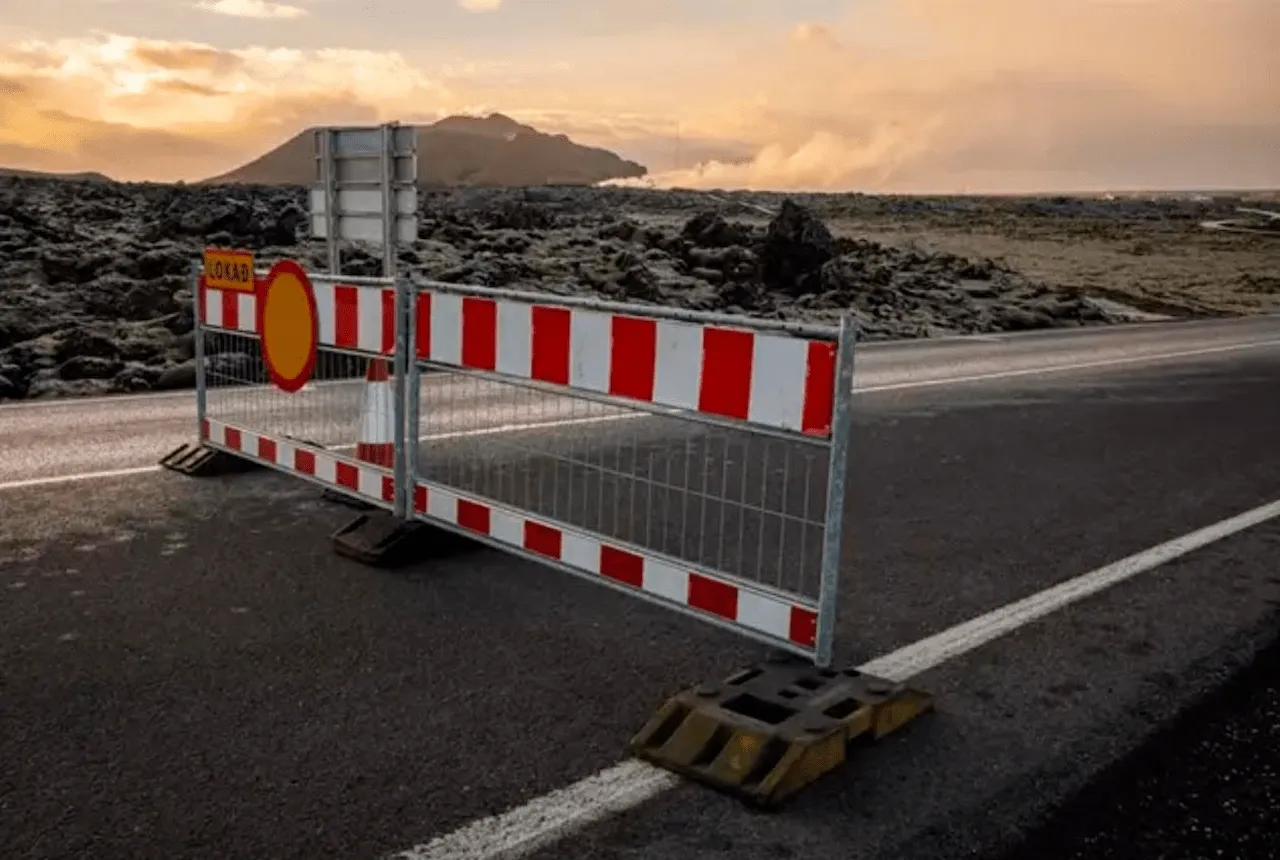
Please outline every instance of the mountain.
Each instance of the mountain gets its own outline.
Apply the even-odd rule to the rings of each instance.
[[[39,179],[57,179],[77,181],[114,182],[111,178],[103,174],[95,172],[69,173],[60,173],[0,167],[0,176],[6,176]]]
[[[648,172],[643,165],[623,159],[608,150],[578,145],[564,135],[549,135],[497,113],[485,117],[451,116],[429,125],[418,125],[419,184],[423,186],[527,186],[569,184],[592,184],[611,179],[642,177]],[[208,184],[310,185],[314,180],[314,143],[310,128],[262,156],[230,172],[204,181]]]

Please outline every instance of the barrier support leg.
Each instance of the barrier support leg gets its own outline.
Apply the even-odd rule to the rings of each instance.
[[[851,742],[884,737],[932,708],[934,699],[924,691],[863,674],[855,669],[820,669],[799,658],[786,661],[773,660],[745,669],[721,681],[686,690],[669,699],[632,740],[629,749],[634,756],[738,798],[755,808],[772,809],[847,760]]]

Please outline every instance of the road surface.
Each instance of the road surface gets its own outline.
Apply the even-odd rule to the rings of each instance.
[[[268,472],[201,482],[150,469],[156,456],[193,435],[191,395],[0,406],[0,824],[11,857],[269,857],[436,858],[947,858],[1000,848],[1233,666],[1247,662],[1276,629],[1280,495],[1280,319],[1260,318],[865,347],[858,357],[856,552],[844,576],[838,641],[840,658],[907,673],[939,696],[939,711],[805,792],[781,816],[757,817],[729,800],[620,760],[625,742],[667,694],[760,657],[760,648],[732,634],[490,550],[391,573],[375,573],[334,557],[326,538],[351,512],[322,504],[313,488]],[[1023,626],[1002,607],[1101,569],[1085,586],[1124,582]],[[505,406],[486,424],[475,404],[451,395],[458,412],[436,411],[437,432],[502,432]],[[913,645],[985,614],[982,630],[1011,631],[978,647],[981,631]],[[623,420],[574,427],[608,444]],[[1173,541],[1203,529],[1194,553]]]

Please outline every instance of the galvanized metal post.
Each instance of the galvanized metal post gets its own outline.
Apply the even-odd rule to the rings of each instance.
[[[321,173],[325,203],[326,244],[329,274],[337,276],[341,273],[340,251],[337,233],[337,200],[334,151],[334,133],[331,128],[315,132],[321,136]]]
[[[849,472],[853,423],[853,392],[856,337],[856,320],[850,313],[842,317],[836,357],[835,385],[830,443],[825,525],[821,566],[819,603],[814,662],[818,668],[827,668],[832,663],[841,569],[851,548],[847,520],[854,483]]]
[[[398,232],[396,226],[398,209],[395,198],[395,165],[394,154],[395,138],[394,131],[396,124],[392,123],[381,126],[381,170],[383,249],[383,277],[395,278],[396,274]]]
[[[406,409],[408,389],[406,383],[411,345],[408,306],[408,283],[397,281],[395,287],[396,340],[394,362],[395,418],[394,445],[394,472],[395,478],[394,513],[397,518],[404,519],[408,518],[410,477],[407,467],[408,463],[406,423]],[[383,249],[383,277],[396,278],[397,243],[394,171],[394,125],[384,124],[381,128],[381,170]]]
[[[207,399],[204,336],[201,320],[204,311],[203,304],[203,296],[200,287],[203,266],[202,262],[193,262],[191,269],[193,292],[193,357],[195,369],[197,427],[197,439],[203,439],[204,427],[207,411]]]
[[[400,402],[404,404],[407,415],[406,451],[404,473],[404,501],[406,516],[415,517],[414,502],[415,488],[418,472],[418,451],[421,433],[419,427],[420,413],[421,376],[416,354],[417,334],[417,315],[418,287],[404,278],[406,330],[407,343],[404,353],[407,360],[406,391]]]
[[[406,433],[406,412],[408,360],[411,341],[409,327],[407,323],[407,283],[397,282],[395,286],[395,302],[396,336],[394,362],[395,418],[393,471],[395,484],[394,501],[394,513],[397,518],[404,519],[408,517],[408,493],[409,481]]]

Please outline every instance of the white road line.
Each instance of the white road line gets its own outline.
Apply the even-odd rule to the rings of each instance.
[[[442,441],[461,438],[480,437],[505,433],[611,422],[644,416],[648,413],[624,413],[616,415],[593,416],[544,422],[498,425],[491,427],[479,428],[431,434],[419,437],[419,441]],[[0,483],[0,491],[22,489],[67,483],[129,476],[160,472],[164,469],[159,464],[120,469],[27,479]],[[355,448],[356,443],[333,446],[326,450],[349,450]]]
[[[120,469],[27,479],[0,483],[0,491],[32,488],[67,483],[131,476],[150,473],[158,472],[163,468],[157,465],[144,466]]]
[[[589,826],[636,807],[683,783],[683,779],[633,758],[503,814],[475,821],[463,828],[392,856],[397,860],[515,860]],[[859,670],[901,682],[963,655],[1065,607],[1210,544],[1280,516],[1280,501],[1275,501],[1133,555],[993,611],[859,666]]]
[[[1182,351],[1064,364],[978,374],[860,387],[855,384],[855,394],[878,393],[1018,377],[1143,363],[1239,351],[1268,346],[1280,346],[1280,339],[1270,340]]]

